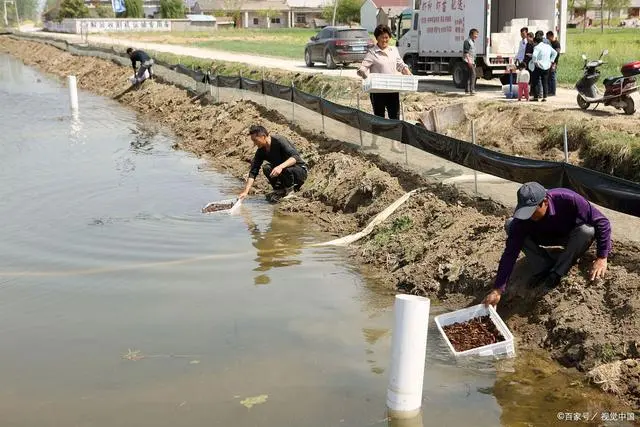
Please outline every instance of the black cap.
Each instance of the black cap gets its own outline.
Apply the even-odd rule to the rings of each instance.
[[[537,207],[543,201],[547,194],[547,190],[543,186],[536,182],[528,182],[521,186],[517,193],[517,198],[518,202],[513,217],[522,220],[530,219]]]

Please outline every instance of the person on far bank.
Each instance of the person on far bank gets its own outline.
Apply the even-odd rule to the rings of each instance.
[[[555,96],[557,83],[556,77],[558,61],[559,60],[561,47],[560,43],[557,39],[552,31],[548,31],[546,35],[547,39],[552,47],[557,53],[556,57],[551,66],[549,73],[549,87],[548,96]]]
[[[554,61],[558,53],[548,44],[544,43],[542,39],[539,36],[534,39],[534,49],[531,61],[529,63],[529,69],[532,73],[532,79],[531,86],[534,97],[533,101],[538,101],[541,94],[542,96],[542,101],[546,102],[548,94],[549,82],[549,72]],[[540,82],[541,84],[542,94],[540,93]]]
[[[522,185],[517,193],[517,206],[512,217],[505,222],[505,229],[508,235],[505,248],[500,260],[494,288],[483,300],[484,305],[497,305],[506,287],[520,252],[524,252],[526,261],[530,264],[534,273],[529,286],[542,284],[545,289],[552,289],[558,286],[563,276],[567,274],[572,266],[590,247],[595,238],[596,244],[596,259],[593,263],[590,274],[591,280],[604,277],[607,267],[607,260],[612,248],[610,221],[595,207],[582,196],[568,189],[560,188],[547,190],[538,182],[530,182]],[[565,248],[554,260],[543,246],[561,246]]]
[[[252,125],[249,129],[249,136],[257,149],[251,164],[248,180],[244,191],[239,195],[239,199],[244,199],[248,194],[261,168],[265,176],[269,181],[274,191],[268,198],[272,201],[277,201],[281,198],[289,196],[300,189],[307,178],[308,171],[307,166],[296,149],[288,139],[279,135],[270,135],[266,128],[260,125]],[[263,165],[266,160],[267,164]]]
[[[479,36],[479,31],[475,28],[470,30],[469,34],[469,38],[464,41],[463,46],[463,58],[467,66],[467,75],[466,73],[467,80],[465,89],[465,93],[471,95],[475,95],[476,73],[476,65],[475,63],[476,59],[475,42]]]
[[[363,60],[357,72],[361,78],[366,79],[369,73],[392,74],[400,73],[404,75],[412,75],[411,71],[408,66],[401,57],[397,48],[388,44],[393,34],[388,26],[381,24],[376,27],[374,31],[374,36],[377,42],[375,46],[368,51]],[[398,92],[392,92],[388,93],[371,93],[370,98],[374,115],[385,118],[385,109],[389,119],[399,120],[400,106],[400,97]],[[392,148],[393,151],[403,151],[398,147],[399,143],[394,141]]]
[[[153,74],[152,71],[152,66],[154,63],[153,59],[145,52],[141,50],[135,50],[131,48],[127,48],[126,52],[131,60],[134,73],[138,80],[138,82],[144,81],[144,73],[148,70],[149,74],[149,78],[151,78]],[[137,70],[136,66],[137,62],[140,62],[140,66]]]

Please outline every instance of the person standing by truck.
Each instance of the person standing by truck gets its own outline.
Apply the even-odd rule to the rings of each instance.
[[[389,45],[392,33],[390,28],[386,25],[380,24],[375,28],[374,33],[377,43],[374,47],[369,50],[365,56],[357,73],[361,77],[365,79],[369,73],[394,74],[399,72],[405,75],[410,75],[412,74],[408,66],[403,60],[400,55],[397,48]],[[371,93],[370,97],[374,115],[385,118],[385,109],[389,119],[399,120],[400,104],[399,92],[390,92],[388,93]],[[392,150],[397,151],[401,151],[396,145],[395,141]]]
[[[464,60],[467,65],[467,81],[465,91],[466,94],[475,95],[476,72],[476,63],[475,65],[476,57],[475,42],[478,38],[479,34],[478,30],[474,28],[470,30],[468,39],[464,41],[463,48],[463,56]]]

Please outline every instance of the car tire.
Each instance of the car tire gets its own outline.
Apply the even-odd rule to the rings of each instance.
[[[305,63],[307,67],[314,67],[314,64],[311,59],[311,54],[309,50],[307,49],[306,48],[304,56],[305,60]]]
[[[338,66],[337,65],[334,60],[333,56],[329,50],[327,50],[325,56],[326,67],[329,69],[334,69]]]

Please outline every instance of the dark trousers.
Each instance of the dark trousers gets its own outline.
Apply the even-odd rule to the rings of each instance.
[[[307,171],[303,166],[295,165],[285,168],[279,176],[275,177],[270,177],[273,167],[269,164],[265,164],[262,168],[264,174],[269,181],[274,190],[289,188],[293,187],[296,191],[300,189],[307,177]]]
[[[385,117],[385,109],[388,114],[388,118],[397,120],[399,119],[400,101],[399,93],[394,92],[392,93],[371,93],[370,96],[374,114],[380,117]]]
[[[536,66],[532,74],[531,87],[531,91],[533,92],[534,98],[539,98],[541,94],[543,99],[546,99],[548,95],[549,83],[549,70],[544,70]],[[542,89],[542,93],[540,93],[540,89]]]
[[[548,96],[555,96],[556,94],[556,84],[557,86],[556,78],[556,70],[554,69],[550,69],[549,71],[548,86]]]
[[[467,80],[466,84],[465,93],[474,93],[476,89],[475,90],[475,86],[477,78],[476,72],[476,68],[475,64],[471,66],[467,66],[467,75],[466,73]]]
[[[581,225],[576,227],[566,236],[557,236],[553,238],[546,238],[538,236],[528,236],[524,242],[523,251],[528,262],[531,264],[534,274],[550,271],[557,273],[561,277],[567,274],[571,267],[588,249],[594,240],[595,234],[594,228],[588,225]],[[555,261],[543,246],[562,246],[564,249]],[[509,235],[510,226],[513,219],[512,217],[505,222],[505,230]]]

